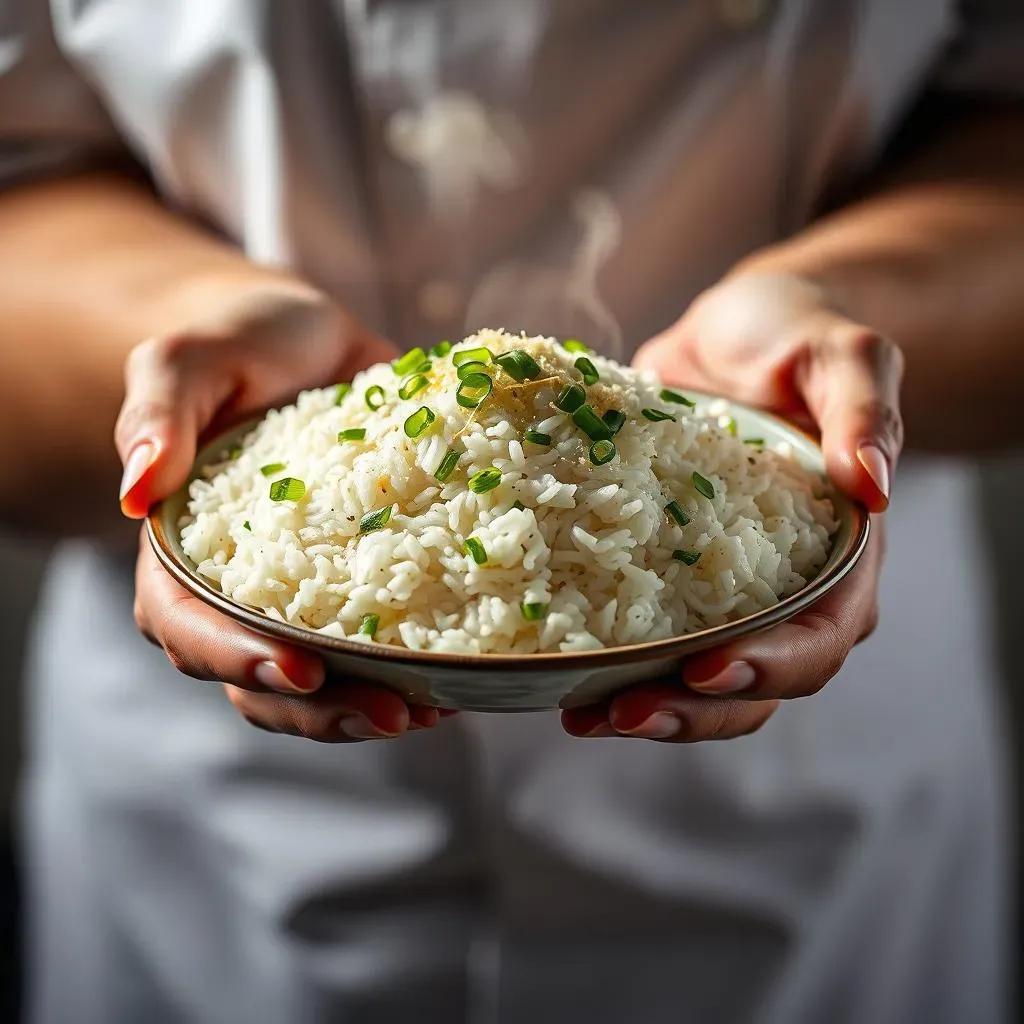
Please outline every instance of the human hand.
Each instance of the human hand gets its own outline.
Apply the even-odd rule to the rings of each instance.
[[[115,441],[125,469],[121,492],[122,511],[131,518],[143,518],[151,504],[176,490],[188,477],[201,433],[290,400],[302,389],[350,379],[360,368],[395,356],[393,346],[356,323],[313,289],[287,282],[260,286],[227,303],[210,321],[143,342],[132,351],[126,363],[126,396],[116,427]],[[177,670],[199,679],[221,681],[232,704],[247,721],[267,730],[334,742],[391,737],[436,724],[440,716],[435,708],[409,706],[393,691],[356,682],[319,691],[325,676],[323,662],[312,653],[251,632],[190,595],[162,569],[143,534],[137,566],[135,616],[142,634],[163,648]]]
[[[675,325],[643,346],[634,360],[637,367],[655,369],[667,382],[725,395],[818,429],[830,478],[841,490],[877,514],[887,508],[893,474],[903,440],[898,396],[902,375],[902,354],[890,340],[844,316],[823,289],[809,281],[784,275],[743,274],[724,281],[701,296]],[[772,715],[781,700],[816,693],[841,667],[853,646],[872,632],[877,620],[877,588],[884,552],[883,520],[876,515],[867,551],[850,576],[813,607],[774,628],[695,655],[683,665],[682,683],[644,684],[618,695],[610,703],[563,712],[563,726],[571,735],[583,737],[621,736],[683,742],[731,738],[757,731]]]

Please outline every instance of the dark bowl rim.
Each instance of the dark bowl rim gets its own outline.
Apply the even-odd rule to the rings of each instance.
[[[147,536],[159,561],[175,580],[198,599],[254,631],[314,650],[415,665],[521,672],[599,668],[661,658],[677,657],[767,629],[788,619],[817,602],[843,581],[863,556],[871,531],[870,516],[863,506],[844,496],[843,502],[850,520],[850,537],[845,550],[836,557],[830,553],[829,562],[807,586],[767,609],[722,625],[659,640],[595,650],[525,654],[469,654],[412,650],[394,645],[365,643],[319,634],[312,630],[278,621],[230,599],[200,577],[178,557],[163,525],[163,500],[150,508],[145,524]],[[732,408],[742,409],[774,421],[788,434],[801,436],[820,453],[819,443],[813,435],[773,413],[727,399]],[[203,439],[203,450],[208,450],[227,437],[252,428],[257,420],[231,427],[215,437]],[[720,397],[689,390],[713,402]],[[195,466],[186,485],[195,477]]]

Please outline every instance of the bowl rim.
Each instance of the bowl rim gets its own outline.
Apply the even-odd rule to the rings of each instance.
[[[314,650],[423,666],[529,672],[575,668],[599,668],[684,655],[762,631],[787,620],[823,598],[848,576],[863,555],[871,534],[870,515],[862,505],[843,495],[843,500],[851,521],[847,549],[803,588],[766,609],[728,623],[685,634],[633,644],[580,651],[562,651],[522,654],[419,651],[388,644],[367,643],[320,634],[313,630],[276,620],[227,597],[179,558],[165,528],[162,512],[170,497],[151,506],[145,521],[146,535],[161,565],[193,596],[254,631]],[[784,433],[801,437],[821,455],[819,442],[811,433],[773,413],[691,388],[687,391],[711,402],[726,400],[732,409],[739,409],[773,421]],[[200,451],[209,451],[228,437],[254,428],[259,418],[234,425],[212,437],[203,437]],[[189,486],[200,463],[198,455],[188,478],[175,495]]]

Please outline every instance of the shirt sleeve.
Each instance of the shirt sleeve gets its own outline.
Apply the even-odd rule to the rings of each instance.
[[[127,150],[98,98],[75,70],[56,42],[48,0],[0,0],[0,190],[20,182],[69,173],[109,163],[111,158],[124,157]]]
[[[938,69],[934,85],[936,91],[983,99],[1024,99],[1024,0],[958,0],[958,33]]]

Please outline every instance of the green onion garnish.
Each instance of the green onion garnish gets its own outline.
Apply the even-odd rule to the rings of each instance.
[[[527,430],[524,435],[526,441],[536,445],[547,446],[551,445],[552,439],[550,435],[545,433],[533,430]]]
[[[690,518],[677,501],[672,501],[665,506],[665,510],[681,528],[689,524],[691,520]]]
[[[521,501],[517,500],[513,503],[512,508],[522,511],[525,511],[526,509],[525,505]]]
[[[373,385],[367,389],[364,395],[365,403],[370,410],[375,411],[381,408],[385,403],[385,393],[383,388],[378,385]]]
[[[542,603],[532,603],[522,602],[521,609],[524,619],[530,622],[544,620],[550,605]]]
[[[300,501],[306,493],[306,485],[301,479],[290,477],[285,477],[272,483],[270,489],[270,499],[276,502],[285,501]]]
[[[476,564],[481,565],[485,564],[489,558],[484,544],[477,538],[473,537],[468,537],[465,542],[466,551],[470,554]]]
[[[696,471],[692,474],[693,485],[698,492],[710,500],[713,500],[715,496],[715,489],[713,483]]]
[[[618,410],[610,409],[603,414],[602,421],[612,430],[613,434],[617,434],[625,423],[627,418],[625,414]]]
[[[588,358],[582,356],[575,360],[574,367],[582,374],[585,385],[590,386],[595,384],[600,380],[599,375],[593,364]]]
[[[494,383],[486,373],[474,372],[467,375],[461,382],[456,392],[457,403],[464,408],[474,409],[481,405],[490,394]]]
[[[670,402],[692,408],[695,407],[696,403],[683,395],[669,389],[663,389],[660,393],[660,398],[664,401]]]
[[[586,393],[581,385],[575,384],[568,384],[561,392],[556,399],[554,403],[556,407],[565,412],[572,413],[585,403],[586,397]]]
[[[486,371],[488,365],[478,360],[474,360],[462,364],[456,369],[457,376],[460,381],[465,379],[466,376],[471,373],[478,373]]]
[[[726,417],[725,421],[722,425],[728,432],[734,438],[738,436],[738,428],[736,420],[732,417]]]
[[[613,460],[617,453],[617,448],[613,441],[609,440],[598,440],[591,445],[589,454],[592,463],[597,466],[603,465]]]
[[[392,506],[385,507],[365,514],[361,519],[359,525],[359,533],[362,534],[371,532],[382,528],[387,525],[391,517],[392,511]]]
[[[460,458],[460,454],[449,448],[439,464],[437,469],[434,474],[435,478],[443,483],[448,480],[455,468]]]
[[[609,440],[614,436],[612,431],[589,404],[584,404],[573,412],[573,421],[592,441]]]
[[[373,637],[378,629],[379,623],[379,616],[375,614],[366,614],[363,618],[358,630],[359,634]]]
[[[700,552],[689,551],[681,549],[676,549],[673,553],[672,557],[676,560],[682,562],[687,565],[692,566],[702,557]]]
[[[442,340],[429,349],[429,355],[435,358],[441,358],[446,355],[451,351],[452,345],[451,341],[447,340]]]
[[[587,347],[584,343],[576,339],[568,339],[561,343],[563,348],[569,352],[577,352],[587,354],[591,354],[592,350]]]
[[[404,425],[404,431],[407,436],[411,438],[417,438],[433,424],[436,419],[434,412],[424,405],[406,419]]]
[[[469,478],[468,483],[470,490],[477,494],[482,494],[494,489],[500,484],[502,476],[501,471],[493,466],[478,472]]]
[[[248,531],[252,533],[252,529],[250,521],[246,520],[243,524],[243,528]]]
[[[338,433],[337,438],[338,442],[353,441],[361,441],[365,439],[366,433],[366,428],[349,428],[343,430]]]
[[[744,439],[743,443],[749,445],[764,446],[764,438],[748,438]]]
[[[666,421],[666,420],[676,422],[676,418],[670,414],[653,408],[645,408],[640,411],[646,419],[653,422]]]
[[[282,471],[286,468],[286,464],[282,463],[272,463],[260,467],[260,472],[266,477],[272,476]]]
[[[235,446],[229,451],[228,456],[229,460],[233,461],[238,459],[242,452],[242,446]]]
[[[490,350],[485,347],[481,347],[473,349],[457,352],[452,357],[452,361],[455,366],[460,366],[464,363],[472,361],[477,361],[488,363],[493,361],[493,356]]]
[[[521,350],[514,350],[495,357],[494,362],[500,366],[510,376],[517,382],[521,383],[528,379],[533,379],[539,376],[542,371],[538,363],[527,353]]]
[[[349,383],[340,383],[336,386],[335,405],[341,405],[344,399],[352,390],[352,385]]]
[[[426,354],[421,347],[414,347],[399,358],[393,361],[392,366],[394,373],[398,376],[403,377],[417,370],[426,359]]]
[[[428,380],[423,374],[417,373],[405,379],[400,386],[398,391],[399,397],[403,400],[408,400],[428,385]]]

